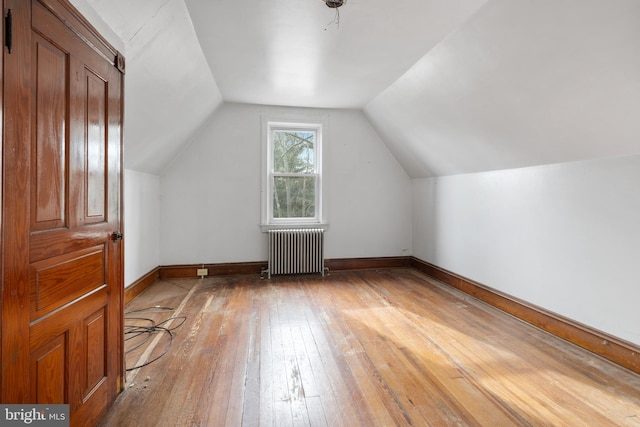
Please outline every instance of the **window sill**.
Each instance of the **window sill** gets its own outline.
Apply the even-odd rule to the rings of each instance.
[[[311,228],[316,229],[321,229],[325,231],[329,228],[329,223],[292,223],[290,224],[260,224],[261,231],[264,233],[268,232],[269,230],[288,229],[307,229]]]

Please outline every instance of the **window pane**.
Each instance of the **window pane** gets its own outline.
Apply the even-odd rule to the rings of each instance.
[[[315,218],[315,186],[316,180],[315,176],[297,177],[282,177],[276,176],[274,180],[273,218]]]
[[[273,133],[273,148],[274,172],[287,173],[315,173],[315,142],[316,134],[312,131],[281,131],[275,130]]]

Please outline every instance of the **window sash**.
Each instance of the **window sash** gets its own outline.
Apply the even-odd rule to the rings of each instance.
[[[268,194],[266,195],[267,213],[267,220],[269,224],[317,224],[321,222],[322,215],[321,162],[322,124],[274,123],[269,122],[268,125],[267,137],[268,163],[267,167],[268,173]],[[313,173],[276,172],[274,167],[275,135],[277,132],[306,133],[313,133]],[[282,212],[276,212],[276,204],[275,199],[277,195],[276,182],[280,178],[313,178],[314,185],[313,192],[313,214],[308,216],[280,216]],[[302,203],[307,208],[311,205]],[[302,212],[294,210],[294,214]],[[300,203],[299,199],[296,203]]]
[[[318,188],[319,175],[315,174],[277,174],[273,173],[271,180],[272,189],[271,194],[272,201],[271,216],[274,221],[305,220],[317,220]]]
[[[318,167],[317,162],[318,156],[317,143],[318,133],[316,129],[300,128],[285,128],[275,127],[271,129],[271,142],[270,146],[271,164],[271,171],[274,173],[291,173],[295,174],[314,173],[318,173]],[[308,134],[311,136],[307,138],[295,136],[296,139],[312,144],[310,149],[302,147],[300,154],[307,153],[311,153],[313,158],[311,162],[301,159],[300,163],[303,171],[299,172],[295,172],[287,169],[284,165],[276,166],[276,138],[276,134]],[[290,158],[295,161],[297,156]],[[293,149],[293,146],[284,148]],[[295,165],[291,165],[288,167],[292,167]]]

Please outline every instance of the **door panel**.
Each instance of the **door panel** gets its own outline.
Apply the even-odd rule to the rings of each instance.
[[[66,362],[67,345],[66,335],[64,334],[53,339],[45,345],[38,349],[32,356],[32,370],[33,392],[36,397],[35,403],[54,402],[66,401],[67,391],[65,380],[66,378],[65,361]]]
[[[3,218],[25,218],[3,228],[3,245],[12,244],[17,248],[13,254],[1,253],[4,269],[2,299],[2,401],[8,403],[69,403],[72,425],[94,425],[121,389],[124,377],[122,331],[122,240],[111,240],[111,233],[121,230],[121,178],[122,74],[114,65],[118,56],[73,9],[67,0],[5,0],[14,11],[21,33],[10,56],[5,52],[3,58],[12,77],[4,82],[7,104],[21,106],[4,112],[4,120],[12,124],[10,134],[17,137],[3,140],[3,150],[9,163],[3,170]],[[18,162],[18,152],[29,161]],[[22,28],[27,23],[29,33]],[[7,200],[14,203],[8,208]]]
[[[67,85],[68,61],[67,54],[44,40],[38,38],[34,54],[38,69],[35,78],[36,93],[35,114],[35,132],[32,149],[33,196],[31,201],[32,205],[32,231],[64,227],[65,224],[66,203],[66,141],[65,134],[66,128],[67,96],[68,90]]]
[[[106,339],[107,335],[106,330],[107,325],[105,308],[101,308],[98,312],[94,313],[84,321],[84,337],[86,360],[85,399],[92,391],[107,379],[106,349],[108,346]]]
[[[104,222],[106,218],[105,206],[106,202],[107,165],[106,160],[108,154],[106,140],[106,118],[105,114],[107,109],[107,82],[90,70],[85,69],[87,94],[86,115],[87,120],[86,127],[87,138],[86,145],[86,196],[85,224],[92,223]]]
[[[104,285],[106,281],[106,268],[105,249],[103,245],[44,259],[32,264],[31,279],[31,305],[32,321],[36,320],[50,312],[71,303],[78,298]]]

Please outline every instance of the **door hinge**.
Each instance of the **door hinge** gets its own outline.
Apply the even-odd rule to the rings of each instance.
[[[117,52],[116,59],[115,58],[116,63],[115,64],[117,69],[123,74],[125,74],[125,67],[126,69],[125,59],[123,55],[119,52]]]
[[[5,44],[7,48],[9,54],[11,54],[12,50],[12,14],[11,9],[9,9],[6,16],[5,17]]]

